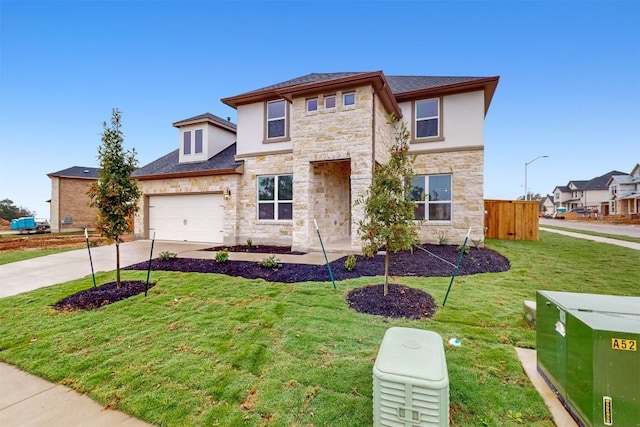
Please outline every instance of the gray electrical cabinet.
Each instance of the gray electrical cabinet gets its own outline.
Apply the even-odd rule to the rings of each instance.
[[[374,427],[449,427],[449,381],[442,337],[435,332],[411,328],[393,327],[386,331],[374,365],[373,372]]]
[[[552,387],[576,420],[582,425],[593,427],[605,426],[640,427],[640,351],[638,347],[640,340],[640,297],[631,297],[547,291],[538,291],[536,303],[537,309],[536,318],[537,364],[538,370]]]

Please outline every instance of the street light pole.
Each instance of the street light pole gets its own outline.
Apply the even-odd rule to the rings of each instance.
[[[527,187],[527,166],[537,160],[541,158],[547,158],[551,156],[547,155],[541,155],[543,156],[539,156],[528,162],[525,162],[525,179],[524,184],[525,196],[524,200],[529,200],[529,195]]]

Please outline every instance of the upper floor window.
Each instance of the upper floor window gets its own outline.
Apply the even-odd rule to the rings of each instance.
[[[329,96],[325,96],[324,99],[324,109],[332,109],[336,107],[336,97],[335,95],[331,95]]]
[[[440,98],[432,98],[434,99],[423,100],[415,102],[415,138],[431,138],[440,136]]]
[[[317,111],[318,109],[318,102],[317,98],[312,98],[314,99],[307,99],[306,102],[306,108],[307,112]]]
[[[350,106],[355,105],[355,94],[354,92],[351,92],[343,94],[343,106]]]
[[[194,152],[195,154],[199,154],[203,152],[203,131],[202,129],[198,129],[196,130],[195,131],[195,141]]]
[[[183,153],[186,154],[191,154],[191,132],[189,131],[185,131],[183,135]]]
[[[271,101],[267,103],[267,139],[278,138],[286,137],[286,100],[278,100],[276,101]]]
[[[417,176],[412,179],[412,189],[410,195],[411,199],[415,202],[415,219],[433,221],[433,220],[450,221],[452,213],[452,176],[448,174],[444,175],[427,175]]]
[[[257,180],[258,191],[258,219],[263,220],[292,220],[293,182],[292,175],[271,175],[269,176],[259,176]]]

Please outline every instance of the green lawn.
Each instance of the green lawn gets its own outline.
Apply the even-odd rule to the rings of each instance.
[[[53,254],[60,253],[68,251],[82,248],[82,244],[77,247],[73,248],[42,249],[40,250],[28,250],[14,251],[0,252],[0,265],[30,259]]]
[[[85,393],[105,406],[116,408],[154,424],[166,426],[200,425],[241,426],[370,426],[372,422],[372,367],[385,330],[394,325],[436,330],[446,340],[455,336],[463,341],[460,347],[445,346],[450,382],[450,398],[455,426],[553,426],[549,412],[523,372],[512,346],[535,347],[535,334],[522,318],[522,299],[534,299],[536,289],[603,293],[640,296],[640,251],[543,232],[538,242],[488,240],[488,246],[508,257],[513,264],[509,272],[458,277],[445,307],[440,307],[433,319],[420,321],[392,320],[353,312],[344,302],[346,292],[355,287],[380,282],[380,278],[364,278],[339,282],[337,291],[329,283],[278,284],[211,274],[152,272],[152,281],[158,282],[146,298],[142,295],[89,312],[57,313],[49,307],[61,298],[92,285],[91,277],[0,300],[0,359],[27,371]],[[428,291],[441,306],[450,279],[413,277],[393,281]],[[123,278],[144,279],[147,272],[126,272]],[[113,280],[114,272],[98,274],[99,283]]]

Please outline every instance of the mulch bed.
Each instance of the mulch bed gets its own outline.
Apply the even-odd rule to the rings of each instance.
[[[287,264],[282,262],[278,268],[263,268],[258,262],[232,261],[218,263],[214,260],[183,258],[164,260],[157,258],[151,261],[151,270],[208,273],[216,273],[251,279],[263,279],[270,282],[291,283],[313,281],[331,281],[326,265]],[[388,296],[383,296],[382,285],[368,286],[351,291],[346,298],[349,306],[361,312],[389,317],[401,317],[416,319],[434,316],[436,304],[430,295],[420,290],[390,283]],[[425,245],[420,249],[391,253],[390,258],[389,276],[450,277],[458,255],[457,247],[449,245]],[[97,308],[143,292],[145,282],[123,282],[122,289],[116,290],[114,282],[80,292],[56,303],[54,307],[60,310],[80,310]],[[468,254],[463,255],[457,275],[465,275],[507,271],[510,267],[509,261],[498,253],[486,248],[471,248]],[[330,263],[336,281],[367,276],[384,276],[384,255],[367,258],[357,255],[355,268],[349,272],[344,266],[346,256]],[[263,252],[265,246],[224,247],[231,252],[238,251],[272,254],[291,254],[291,247],[268,246],[269,251]],[[150,265],[147,261],[124,268],[124,270],[147,270]]]

